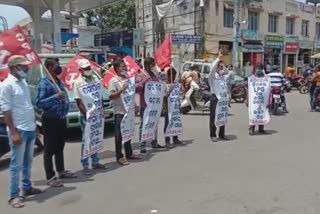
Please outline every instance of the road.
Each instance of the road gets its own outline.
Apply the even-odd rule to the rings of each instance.
[[[8,171],[5,166],[0,169],[0,207],[1,213],[66,214],[74,213],[145,214],[151,213],[168,214],[300,214],[320,214],[320,172],[319,113],[308,112],[308,97],[295,93],[290,93],[287,97],[290,114],[283,116],[272,117],[272,121],[266,128],[272,134],[265,136],[248,136],[247,109],[243,104],[233,104],[227,128],[227,133],[232,140],[227,142],[209,143],[208,130],[209,117],[205,115],[193,115],[183,116],[184,132],[183,139],[188,141],[188,145],[177,147],[171,150],[158,152],[150,150],[148,155],[142,161],[133,163],[128,166],[120,167],[115,163],[114,152],[114,140],[110,132],[105,140],[106,148],[100,155],[103,163],[107,163],[109,168],[90,177],[82,176],[79,170],[80,143],[74,140],[66,146],[65,157],[67,168],[79,172],[80,178],[66,183],[64,188],[56,189],[48,189],[41,195],[29,198],[24,209],[20,210],[14,210],[7,205],[7,178]],[[41,154],[35,158],[33,172],[33,179],[36,185],[46,189]],[[138,143],[133,144],[138,150]],[[160,135],[160,143],[164,137]]]

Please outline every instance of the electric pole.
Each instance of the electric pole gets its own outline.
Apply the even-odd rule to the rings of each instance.
[[[240,30],[240,22],[239,18],[240,10],[240,1],[242,0],[234,0],[234,15],[233,34],[233,65],[234,69],[238,74],[239,72],[239,68],[240,64],[239,59],[239,48]]]

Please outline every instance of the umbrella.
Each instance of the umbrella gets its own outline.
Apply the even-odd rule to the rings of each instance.
[[[312,56],[311,57],[311,58],[320,59],[320,53],[318,53]]]

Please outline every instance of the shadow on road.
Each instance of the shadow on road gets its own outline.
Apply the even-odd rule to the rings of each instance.
[[[76,189],[76,187],[62,187],[58,188],[49,188],[45,189],[43,193],[38,195],[32,196],[27,198],[26,201],[36,201],[37,203],[41,203],[45,202],[49,199],[53,198],[66,192],[72,191]],[[79,199],[80,201],[80,198]]]

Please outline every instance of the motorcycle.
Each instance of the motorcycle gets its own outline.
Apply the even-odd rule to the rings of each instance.
[[[290,92],[292,89],[292,85],[289,79],[285,78],[284,81],[284,89],[286,92]]]
[[[240,103],[244,103],[246,99],[247,95],[247,83],[245,80],[245,82],[235,85],[232,86],[231,93],[231,98],[236,101],[234,102]]]
[[[309,93],[311,88],[312,82],[311,83],[312,78],[311,76],[307,76],[305,79],[304,83],[300,86],[299,91],[301,94],[305,94]]]
[[[271,95],[270,98],[271,100],[269,108],[270,108],[269,110],[271,111],[273,115],[278,115],[279,111],[278,113],[280,107],[283,108],[284,108],[284,104],[281,99],[281,98],[283,91],[281,88],[282,87],[273,87],[271,91]]]
[[[304,76],[300,75],[298,75],[294,77],[290,80],[292,87],[292,88],[296,88],[298,91],[299,89],[303,84],[305,80]]]

